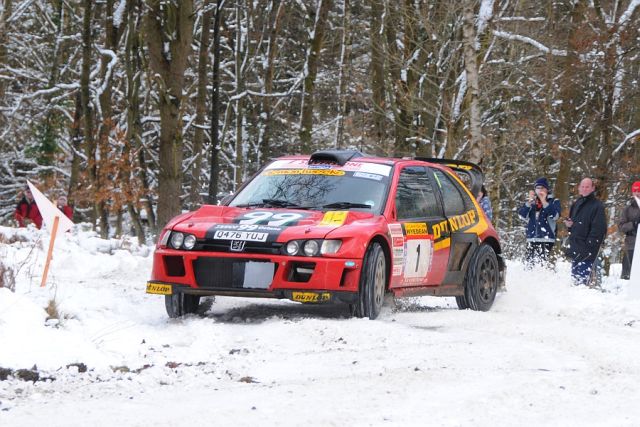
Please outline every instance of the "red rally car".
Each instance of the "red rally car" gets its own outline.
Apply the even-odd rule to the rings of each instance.
[[[466,162],[425,158],[396,159],[369,157],[355,151],[318,151],[310,156],[291,156],[273,160],[220,206],[206,205],[195,211],[180,215],[171,220],[162,231],[155,252],[151,279],[147,284],[147,293],[164,295],[168,316],[177,317],[197,311],[201,296],[221,295],[226,296],[284,298],[304,303],[348,303],[354,316],[374,319],[379,315],[386,293],[402,296],[434,295],[455,296],[459,308],[486,311],[492,306],[498,288],[504,285],[505,271],[498,235],[473,196],[482,184],[483,174],[477,166]]]

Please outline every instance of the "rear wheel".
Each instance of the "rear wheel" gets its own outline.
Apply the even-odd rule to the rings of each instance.
[[[499,268],[496,254],[491,246],[483,244],[476,251],[473,255],[468,268],[465,278],[464,296],[460,296],[456,297],[457,304],[460,309],[465,309],[470,308],[477,311],[488,311],[491,307],[494,301],[499,283]]]
[[[177,293],[172,295],[165,295],[165,305],[167,313],[170,318],[177,318],[187,314],[191,314],[196,312],[199,306],[200,300],[200,296]]]
[[[363,261],[363,268],[360,281],[358,301],[350,306],[352,314],[357,317],[367,317],[372,320],[378,317],[383,305],[387,282],[387,261],[384,251],[379,243],[373,242],[368,248]]]

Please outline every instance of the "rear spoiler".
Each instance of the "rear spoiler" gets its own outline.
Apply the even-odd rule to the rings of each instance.
[[[484,175],[481,168],[477,165],[467,161],[447,159],[420,157],[413,157],[417,160],[443,165],[448,167],[455,171],[458,176],[470,190],[474,197],[478,195],[484,182]]]

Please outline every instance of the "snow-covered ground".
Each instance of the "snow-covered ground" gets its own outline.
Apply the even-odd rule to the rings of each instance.
[[[640,301],[627,298],[629,282],[618,279],[619,269],[605,280],[605,292],[570,286],[568,264],[560,264],[557,271],[527,271],[517,262],[508,263],[507,292],[499,294],[491,312],[459,311],[451,298],[422,298],[399,300],[375,321],[348,318],[345,307],[311,306],[276,300],[219,298],[204,305],[200,314],[172,321],[166,317],[163,298],[143,293],[151,265],[151,248],[140,247],[128,241],[102,241],[89,232],[75,231],[57,243],[47,288],[39,286],[48,239],[44,233],[0,227],[0,258],[17,270],[16,293],[0,287],[0,367],[14,371],[0,386],[0,426],[45,426],[308,425],[469,425],[621,425],[640,425]],[[35,367],[43,382],[16,379],[18,370]],[[57,303],[60,320],[47,320],[46,307],[52,299]]]

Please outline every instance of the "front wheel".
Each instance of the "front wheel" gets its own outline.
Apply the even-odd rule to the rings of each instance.
[[[360,279],[358,301],[351,305],[351,311],[354,316],[362,318],[367,317],[372,320],[378,317],[383,305],[387,283],[387,260],[382,246],[378,243],[374,241],[368,248],[363,261],[363,268]]]
[[[165,295],[165,305],[167,313],[170,318],[178,318],[183,316],[183,315],[195,313],[199,306],[200,300],[200,296],[177,293],[172,295]]]
[[[500,279],[497,257],[492,247],[483,243],[473,255],[468,268],[465,278],[464,296],[456,297],[457,306],[461,309],[465,309],[470,308],[477,311],[488,311],[494,302]]]

